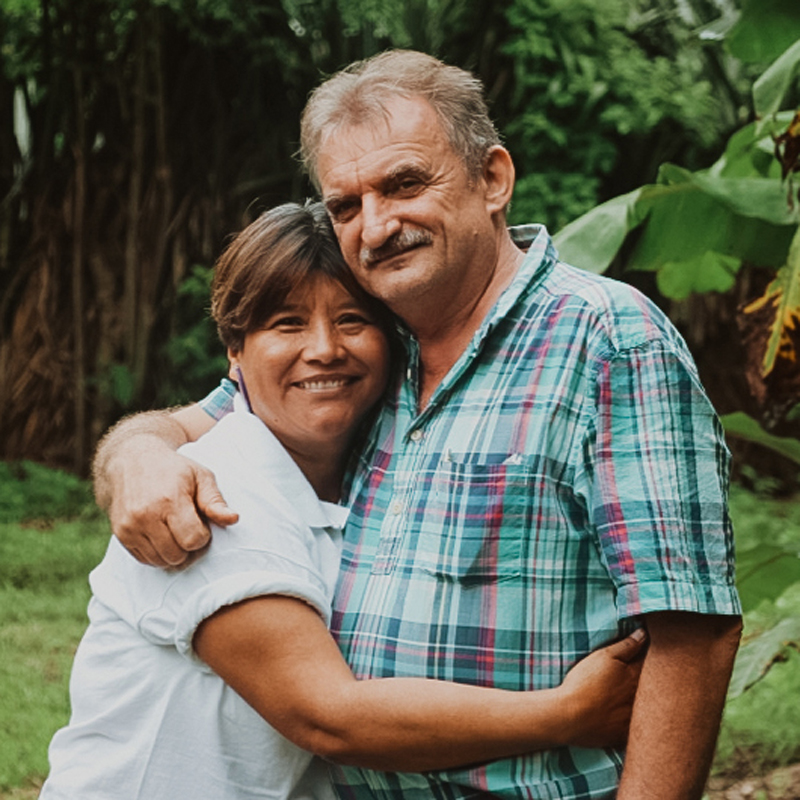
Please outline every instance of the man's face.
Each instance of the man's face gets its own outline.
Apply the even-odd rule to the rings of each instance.
[[[482,177],[470,184],[463,161],[453,151],[432,107],[422,98],[395,98],[386,105],[388,120],[368,124],[346,126],[329,137],[318,156],[318,171],[323,195],[345,259],[364,288],[384,301],[406,319],[418,301],[451,303],[455,294],[474,281],[474,275],[485,272],[487,247],[493,247],[494,227],[484,196]]]

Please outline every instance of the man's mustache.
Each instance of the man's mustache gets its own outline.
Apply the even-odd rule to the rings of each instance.
[[[366,246],[362,248],[359,255],[361,263],[368,267],[378,262],[401,254],[417,247],[431,244],[433,240],[431,233],[425,230],[413,228],[404,228],[390,237],[384,244],[377,248],[373,249]]]

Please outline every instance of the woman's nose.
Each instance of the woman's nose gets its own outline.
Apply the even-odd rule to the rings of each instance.
[[[320,322],[311,326],[308,332],[304,349],[304,356],[307,360],[328,363],[334,362],[344,357],[344,347],[334,325],[329,322]]]

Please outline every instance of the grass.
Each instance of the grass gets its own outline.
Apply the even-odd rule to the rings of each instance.
[[[86,605],[90,594],[86,575],[103,556],[109,534],[107,522],[91,504],[87,488],[68,475],[16,466],[3,472],[0,465],[0,628],[0,800],[33,800],[47,771],[47,748],[52,734],[69,720],[68,681],[73,653],[86,624]],[[785,662],[775,665],[764,680],[727,706],[714,772],[732,776],[758,774],[770,768],[800,760],[800,653],[792,653]],[[758,542],[800,541],[800,505],[794,500],[774,500],[737,490],[732,493],[731,508],[740,545],[747,548]],[[762,588],[752,591],[752,603],[769,604]],[[47,518],[37,518],[30,510],[44,506]]]
[[[0,790],[22,786],[45,775],[47,771],[47,747],[54,731],[66,723],[69,714],[68,679],[75,648],[86,625],[86,606],[90,595],[86,575],[102,557],[108,537],[107,524],[100,519],[58,523],[45,530],[18,524],[0,524],[0,691]]]
[[[48,768],[47,747],[54,731],[65,724],[69,717],[68,679],[75,648],[86,625],[86,606],[90,595],[87,574],[101,560],[110,533],[106,521],[93,506],[87,485],[72,476],[30,464],[0,465],[0,651],[0,797],[11,800],[35,797]]]

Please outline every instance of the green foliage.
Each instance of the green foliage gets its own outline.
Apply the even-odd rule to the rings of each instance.
[[[777,267],[785,263],[798,220],[797,211],[788,210],[781,182],[770,177],[739,175],[744,163],[754,161],[751,150],[734,160],[730,148],[726,152],[724,165],[697,174],[667,163],[660,169],[658,182],[602,204],[560,231],[554,238],[563,259],[580,266],[591,264],[596,271],[605,271],[617,257],[629,234],[637,232],[635,243],[626,259],[626,269],[652,271],[658,273],[659,287],[666,296],[680,299],[695,291],[725,291],[732,286],[732,278],[743,261],[767,267]],[[717,275],[701,275],[698,266],[704,266]],[[598,250],[596,236],[602,227],[602,245]],[[726,177],[726,168],[738,177]]]
[[[51,469],[29,461],[11,463],[0,461],[0,523],[19,522],[43,518],[69,518],[79,516],[90,516],[95,513],[91,491],[87,483],[70,473]]]
[[[744,694],[727,702],[718,742],[714,770],[738,771],[746,775],[763,774],[767,769],[797,762],[800,757],[800,727],[797,722],[800,711],[798,700],[800,696],[800,654],[794,651],[787,653],[786,660],[776,664],[765,678]]]
[[[800,72],[800,39],[792,44],[759,79],[756,83],[753,90],[755,111],[758,117],[765,117],[776,114],[780,109],[787,96],[791,93],[797,77]],[[798,15],[798,26],[797,36],[800,37],[800,15]]]
[[[632,0],[516,0],[506,12],[513,32],[503,50],[512,59],[515,82],[510,115],[505,127],[508,143],[520,175],[510,216],[513,222],[543,221],[556,230],[596,204],[610,175],[624,171],[632,181],[637,173],[648,179],[654,156],[672,153],[676,144],[698,152],[715,144],[729,125],[730,114],[723,106],[728,99],[712,81],[719,70],[675,8],[662,15],[649,3]]]
[[[731,512],[736,533],[737,553],[737,585],[745,614],[745,628],[742,646],[738,655],[729,692],[730,699],[736,698],[762,679],[775,663],[785,659],[792,648],[800,650],[800,549],[797,542],[800,537],[800,508],[794,499],[784,500],[773,499],[735,489],[731,496]]]
[[[740,17],[737,23],[729,33],[726,40],[727,47],[736,57],[744,61],[765,64],[769,63],[776,59],[800,37],[800,17],[796,0],[741,0],[742,9]]]
[[[721,420],[727,434],[762,445],[787,458],[800,464],[800,441],[790,437],[778,437],[764,430],[758,422],[742,412],[737,412],[723,416]]]
[[[166,363],[159,386],[158,404],[170,406],[196,401],[209,392],[227,373],[228,363],[224,348],[218,338],[215,326],[208,313],[210,287],[214,269],[196,264],[180,285],[174,320],[175,332],[163,349],[162,355]]]

